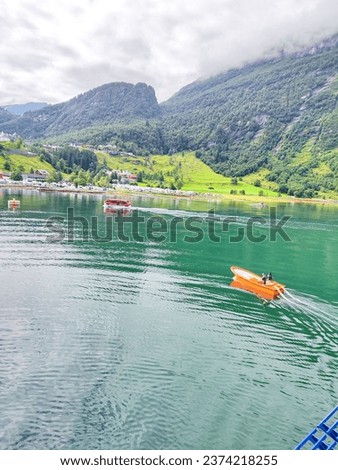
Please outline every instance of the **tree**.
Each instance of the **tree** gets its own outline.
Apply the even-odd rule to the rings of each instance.
[[[65,171],[65,162],[61,157],[61,159],[57,161],[55,167],[57,170],[62,172]]]
[[[56,174],[56,182],[61,182],[63,178],[62,179],[62,175],[60,171],[57,171]]]
[[[22,138],[18,138],[15,142],[15,146],[17,149],[21,149],[23,145],[23,141]]]
[[[104,176],[102,177],[97,181],[97,185],[101,187],[109,187],[110,183],[109,178],[108,176]]]
[[[233,185],[237,185],[238,183],[238,179],[235,177],[231,179],[231,184]]]
[[[55,171],[55,170],[51,172],[48,179],[48,182],[58,182],[62,181],[62,175],[59,171]]]
[[[74,168],[75,166],[81,168],[85,170],[96,170],[98,163],[97,157],[93,151],[87,150],[80,150],[76,148],[66,147],[59,150],[55,153],[55,157],[59,160],[63,160],[65,165],[70,168]],[[62,168],[59,169],[62,170]]]
[[[118,176],[116,172],[114,170],[111,174],[110,181],[112,183],[116,183],[118,180]]]
[[[261,187],[261,180],[260,179],[256,179],[254,182],[254,186],[259,187]]]
[[[22,174],[20,170],[19,169],[15,169],[17,170],[14,170],[11,174],[10,178],[14,181],[22,181]]]
[[[77,178],[74,180],[79,184],[77,185],[83,186],[87,185],[88,181],[88,173],[82,169],[81,168],[77,175]],[[90,177],[90,172],[89,174],[89,179]]]
[[[137,173],[136,181],[139,182],[143,182],[144,174],[144,173],[145,172],[141,171]]]
[[[183,186],[184,184],[182,180],[180,179],[176,179],[175,182],[176,187],[179,191]]]

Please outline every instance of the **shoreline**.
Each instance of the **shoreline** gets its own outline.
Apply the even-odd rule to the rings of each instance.
[[[311,199],[307,198],[294,198],[286,195],[278,197],[251,195],[238,195],[215,193],[205,193],[185,194],[184,190],[181,194],[159,193],[148,191],[133,191],[128,188],[124,188],[101,190],[85,188],[78,188],[74,189],[68,188],[38,188],[35,186],[31,186],[20,184],[2,184],[0,189],[32,190],[43,193],[81,194],[108,196],[113,194],[132,195],[136,196],[159,197],[178,199],[185,199],[208,202],[220,202],[225,201],[240,202],[244,202],[265,206],[272,203],[283,204],[308,204],[332,206],[338,206],[338,200],[332,198],[328,199],[315,198]]]

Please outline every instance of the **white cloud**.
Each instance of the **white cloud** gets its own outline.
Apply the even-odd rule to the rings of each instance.
[[[208,76],[259,58],[283,47],[290,50],[304,46],[338,32],[338,2],[334,0],[194,0],[106,0],[45,0],[39,4],[32,0],[1,0],[0,9],[1,32],[0,51],[1,62],[0,83],[0,104],[42,100],[54,103],[68,99],[82,92],[108,82],[119,81],[135,82],[144,81],[154,86],[160,100],[167,98],[181,87],[201,76]]]

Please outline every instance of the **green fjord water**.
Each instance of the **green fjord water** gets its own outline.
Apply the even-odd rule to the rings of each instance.
[[[102,213],[102,196],[41,194],[27,191],[11,193],[2,189],[0,196],[0,277],[1,281],[0,332],[0,449],[290,449],[337,404],[338,320],[337,270],[338,266],[338,213],[336,208],[317,205],[278,205],[277,217],[292,216],[284,229],[292,241],[286,242],[278,235],[276,241],[251,242],[247,239],[230,243],[229,238],[246,226],[250,215],[269,217],[268,209],[255,209],[244,203],[227,203],[133,197],[133,203],[147,220],[156,214],[168,223],[175,217],[206,216],[210,208],[220,215],[238,217],[226,233],[216,221],[216,233],[222,237],[219,244],[205,238],[196,244],[183,241],[184,227],[177,224],[177,241],[122,241],[115,238],[111,242],[80,241],[81,229],[76,225],[74,243],[47,241],[46,219],[51,216],[65,216],[68,207],[74,207],[75,214],[88,218],[96,215],[101,232],[108,217]],[[265,304],[253,295],[232,288],[229,266],[234,264],[259,272],[271,270],[279,281],[287,283],[292,297]],[[21,211],[7,211],[7,200],[14,195],[21,200]],[[267,226],[255,228],[255,234],[270,235]],[[200,225],[206,234],[207,223]]]

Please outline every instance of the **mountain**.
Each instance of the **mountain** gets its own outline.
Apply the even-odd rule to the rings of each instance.
[[[110,83],[91,90],[74,98],[69,101],[59,104],[48,106],[40,110],[26,113],[20,118],[11,120],[1,125],[1,129],[6,132],[15,132],[23,137],[34,138],[44,138],[50,136],[57,136],[71,131],[85,129],[96,125],[121,122],[128,123],[138,119],[144,120],[159,117],[161,112],[153,88],[143,83],[134,85],[126,83]]]
[[[273,188],[290,194],[310,196],[321,189],[338,191],[338,112],[337,108],[338,94],[338,35],[305,51],[260,62],[201,81],[194,82],[182,89],[162,105],[163,122],[168,145],[177,150],[189,148],[197,150],[197,155],[219,173],[240,177],[264,170],[264,176]]]
[[[48,103],[42,102],[29,102],[31,103],[19,104],[18,104],[3,106],[4,109],[17,116],[21,116],[26,112],[32,111],[36,111],[48,106]]]
[[[13,116],[5,109],[1,107],[0,108],[0,124],[3,123],[4,123],[12,119]],[[0,130],[1,132],[1,128]]]
[[[338,109],[338,35],[321,43],[293,54],[280,53],[278,57],[250,64],[186,86],[164,103],[158,105],[153,88],[144,84],[111,83],[91,90],[67,102],[47,107],[37,111],[25,113],[22,117],[9,119],[0,116],[0,130],[35,139],[48,139],[54,142],[78,141],[91,144],[112,143],[119,149],[137,154],[166,153],[187,150],[196,150],[196,155],[220,174],[241,178],[251,178],[256,184],[293,195],[310,197],[322,191],[338,191]]]

